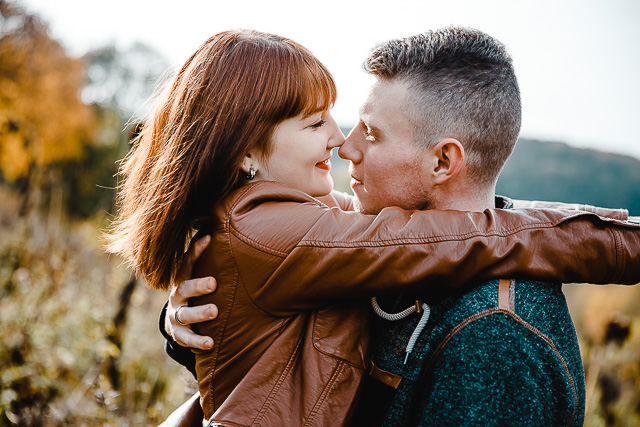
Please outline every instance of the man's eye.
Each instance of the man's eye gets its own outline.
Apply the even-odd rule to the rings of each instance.
[[[327,121],[323,119],[309,126],[310,128],[315,129],[319,128],[325,124],[326,122]]]
[[[370,128],[368,127],[366,127],[363,133],[364,133],[365,140],[370,141],[375,141],[375,138]]]

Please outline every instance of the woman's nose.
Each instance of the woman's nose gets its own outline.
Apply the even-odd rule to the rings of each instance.
[[[342,146],[345,140],[344,135],[337,124],[334,119],[330,115],[329,120],[332,127],[332,133],[329,140],[328,145],[329,149]]]

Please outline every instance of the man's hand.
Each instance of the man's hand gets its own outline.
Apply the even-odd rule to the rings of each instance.
[[[216,280],[212,277],[201,278],[181,281],[172,290],[168,301],[165,319],[165,329],[168,334],[173,337],[176,343],[184,347],[191,347],[206,350],[213,347],[213,338],[197,335],[191,329],[189,325],[195,323],[216,319],[218,312],[217,305],[209,304],[201,306],[189,307],[188,302],[189,298],[211,293],[216,289]],[[209,245],[211,236],[204,236],[194,243],[188,251],[181,277],[186,278],[191,277],[194,263]],[[178,320],[185,325],[180,324]]]

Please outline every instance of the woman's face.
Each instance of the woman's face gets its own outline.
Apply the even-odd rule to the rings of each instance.
[[[338,147],[344,142],[344,137],[337,124],[328,111],[320,111],[306,118],[299,116],[284,121],[275,128],[271,141],[272,147],[270,155],[265,159],[253,156],[249,159],[256,171],[256,180],[266,180],[277,181],[301,190],[312,196],[317,197],[328,194],[333,188],[333,181],[330,174],[331,164],[329,159],[333,148]]]

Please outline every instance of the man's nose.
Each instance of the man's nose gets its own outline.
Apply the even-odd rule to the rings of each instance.
[[[358,138],[359,133],[356,125],[351,131],[338,151],[338,155],[342,158],[350,161],[355,164],[359,163],[362,158],[362,154],[358,147],[359,143]]]

